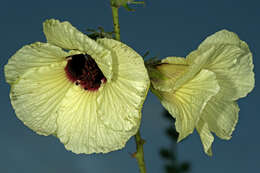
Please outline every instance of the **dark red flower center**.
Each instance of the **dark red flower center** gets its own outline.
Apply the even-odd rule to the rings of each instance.
[[[86,90],[95,91],[100,87],[101,83],[105,83],[106,79],[102,72],[99,68],[94,60],[90,55],[86,54],[78,54],[67,57],[68,62],[65,68],[66,76],[67,74],[68,79],[77,85],[79,85]]]

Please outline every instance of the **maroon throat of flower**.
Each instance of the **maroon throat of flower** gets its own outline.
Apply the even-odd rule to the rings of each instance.
[[[80,85],[83,89],[91,91],[97,91],[100,87],[101,84],[106,82],[106,79],[102,72],[99,68],[94,60],[90,55],[86,54],[78,54],[67,57],[67,64],[65,68],[66,75],[69,80],[77,85]]]

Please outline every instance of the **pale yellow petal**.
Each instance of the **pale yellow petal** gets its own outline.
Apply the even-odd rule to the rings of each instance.
[[[43,27],[46,38],[48,42],[58,46],[64,49],[73,50],[77,50],[83,52],[84,52],[89,55],[94,59],[101,70],[109,82],[112,76],[112,57],[110,51],[106,49],[95,41],[79,31],[68,22],[61,22],[57,20],[52,19],[48,20],[47,20],[43,23]]]
[[[239,46],[240,42],[240,40],[238,36],[234,33],[224,29],[224,30],[219,31],[215,33],[208,37],[200,44],[199,49],[203,49],[204,45],[206,48],[210,45],[216,45],[221,44],[230,45]]]
[[[157,90],[169,92],[173,90],[177,80],[178,80],[183,77],[184,74],[189,70],[188,65],[185,58],[175,57],[170,57],[163,59],[160,63],[153,65],[147,65],[147,67],[151,82],[153,86],[153,88]]]
[[[22,48],[15,53],[9,60],[7,65],[5,65],[5,73],[6,81],[10,84],[12,84],[22,75],[29,69],[35,67],[47,66],[51,64],[52,63],[58,62],[64,60],[67,55],[66,51],[65,53],[61,48],[55,46],[48,43],[44,43],[36,42],[36,43],[29,45],[27,45]]]
[[[200,119],[196,127],[196,129],[198,132],[200,136],[202,144],[203,144],[204,151],[207,155],[212,156],[212,149],[211,149],[213,141],[214,141],[214,137],[211,133],[209,129],[208,124],[206,123],[201,119]]]
[[[244,49],[244,55],[239,57],[234,71],[236,71],[236,77],[234,83],[238,94],[232,99],[236,100],[234,99],[245,97],[248,93],[252,91],[255,85],[255,79],[253,69],[254,68],[252,54],[249,49],[247,44],[245,42],[241,41],[240,43],[241,49]]]
[[[238,116],[239,108],[237,104],[233,101],[224,100],[223,98],[219,97],[219,95],[216,95],[210,99],[202,113],[202,114],[201,118],[205,121],[204,122],[208,124],[209,129],[222,139],[226,139],[227,140],[231,138],[231,135],[233,131],[234,130],[238,120]]]
[[[103,89],[98,98],[98,116],[108,128],[119,131],[130,131],[135,132],[139,127],[140,122],[141,118],[141,110],[149,88],[149,78],[142,57],[133,50],[124,44],[120,42],[114,40],[108,39],[101,39],[97,41],[107,48],[111,50],[113,57],[113,73],[114,75],[110,83],[106,83]]]
[[[149,79],[147,71],[144,65],[144,62],[142,57],[135,51],[124,43],[111,39],[104,38],[102,39],[98,39],[97,42],[107,49],[111,51],[112,56],[113,60],[113,73],[115,73],[115,77],[114,75],[113,80],[114,81],[120,78],[121,79],[129,80],[135,82],[141,82],[139,83],[146,87],[148,82],[149,84]]]
[[[67,93],[62,102],[58,113],[59,115],[57,122],[58,128],[57,132],[57,136],[67,149],[75,153],[83,153],[87,154],[96,153],[105,153],[123,148],[128,139],[136,133],[136,132],[125,133],[114,131],[109,128],[107,128],[99,118],[97,112],[98,107],[97,102],[97,96],[100,91],[94,92],[89,92],[84,90],[79,87],[74,85]]]
[[[187,62],[185,58],[181,57],[168,57],[166,58],[161,60],[162,63],[176,64],[183,65],[187,65]]]
[[[203,67],[212,71],[216,73],[219,84],[221,88],[220,93],[227,99],[232,100],[236,100],[239,98],[244,97],[253,89],[254,85],[254,75],[253,70],[252,55],[246,43],[242,41],[233,33],[226,31],[221,31],[207,38],[199,47],[199,49],[193,52],[193,56],[188,56],[187,58],[190,64],[194,63],[197,61],[204,61]],[[209,52],[206,56],[202,56],[205,52]]]
[[[119,131],[136,131],[139,127],[141,119],[141,110],[147,91],[135,87],[133,82],[132,84],[128,82],[120,81],[122,82],[114,82],[110,84],[104,85],[104,89],[98,98],[98,111],[99,119],[109,128]]]
[[[154,89],[162,91],[169,92],[177,90],[184,84],[188,81],[192,79],[202,68],[202,67],[205,63],[205,58],[201,58],[196,61],[191,63],[188,59],[176,57],[169,57],[164,59],[159,63],[157,64],[147,65],[150,78]],[[192,52],[189,56],[195,57],[197,54],[196,52]],[[207,56],[209,52],[205,51],[201,56]]]
[[[64,49],[72,50],[76,50],[85,51],[83,52],[89,51],[91,52],[97,50],[97,51],[101,51],[103,50],[102,46],[99,45],[93,40],[86,35],[82,33],[79,31],[68,22],[67,21],[63,22],[58,21],[60,20],[51,19],[50,20],[46,20],[43,24],[43,30],[45,35],[48,42]]]
[[[232,133],[234,130],[238,120],[238,116],[239,108],[237,104],[233,101],[228,101],[223,99],[219,97],[221,95],[217,94],[210,99],[204,109],[198,124],[197,124],[196,128],[200,136],[204,149],[205,153],[211,156],[212,155],[211,148],[214,138],[211,132],[213,132],[219,137],[222,139],[229,140],[231,137]]]
[[[219,91],[219,87],[214,73],[207,70],[203,70],[189,81],[177,90],[173,92],[164,92],[156,91],[155,94],[159,96],[163,105],[169,112],[172,116],[176,118],[176,124],[175,122],[176,129],[179,133],[178,142],[187,136],[192,133],[200,117],[202,111],[209,99],[213,96]]]
[[[52,134],[56,132],[56,127],[57,111],[61,101],[69,88],[71,87],[72,83],[67,80],[64,70],[66,64],[66,60],[65,62],[53,63],[50,65],[36,68],[32,68],[23,75],[20,78],[16,83],[12,85],[10,97],[13,106],[17,116],[24,124],[39,134],[46,135]]]
[[[177,79],[172,87],[172,91],[177,90],[181,87],[187,82],[193,78],[194,78],[194,76],[198,74],[202,68],[205,62],[205,58],[201,58],[196,61],[197,62],[190,63],[189,58],[184,59],[186,60],[187,65],[189,65],[185,72],[182,76]],[[211,50],[209,49],[201,54],[200,56],[205,57],[207,57],[209,53]],[[176,62],[177,64],[182,63],[183,60],[178,59]],[[188,57],[193,56],[197,53],[193,52],[189,54]],[[167,59],[168,59],[167,61],[172,62],[172,60],[170,61],[168,57]]]

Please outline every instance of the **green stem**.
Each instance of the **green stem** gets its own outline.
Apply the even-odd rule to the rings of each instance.
[[[112,3],[111,5],[113,18],[114,27],[115,37],[116,40],[120,41],[120,29],[119,22],[118,11],[118,7],[116,7],[112,6]]]
[[[143,145],[145,142],[141,137],[140,132],[139,130],[135,136],[136,148],[136,153],[134,153],[134,157],[135,157],[138,163],[139,169],[140,169],[140,173],[146,173],[145,163],[144,160],[144,156]],[[113,0],[111,0],[111,4],[113,19],[114,26],[115,38],[116,40],[120,41],[120,29],[119,22],[118,11],[118,7],[113,6],[112,1]]]
[[[136,148],[137,151],[136,152],[134,156],[136,159],[137,160],[140,172],[141,173],[146,173],[146,169],[144,159],[144,155],[143,146],[145,142],[141,137],[140,133],[140,129],[135,136]]]

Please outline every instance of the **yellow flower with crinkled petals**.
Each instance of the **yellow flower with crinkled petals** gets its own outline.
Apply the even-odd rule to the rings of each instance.
[[[236,102],[239,98],[245,97],[254,87],[254,78],[252,56],[247,44],[239,39],[237,35],[226,30],[222,30],[207,38],[200,45],[197,50],[193,51],[185,58],[173,57],[169,57],[158,62],[147,64],[152,86],[152,92],[160,98],[162,104],[176,120],[175,126],[179,134],[178,141],[180,141],[192,133],[195,127],[199,134],[205,151],[208,155],[212,155],[211,147],[214,139],[212,132],[222,139],[229,140],[238,120],[238,116],[239,108]]]
[[[27,126],[40,135],[53,135],[60,139],[67,149],[75,153],[104,153],[123,148],[130,137],[136,133],[139,127],[141,118],[141,109],[147,94],[149,86],[149,78],[142,57],[129,47],[123,43],[110,39],[102,38],[95,41],[91,39],[76,29],[68,22],[60,22],[57,20],[52,19],[44,22],[43,29],[48,43],[42,43],[38,42],[25,46],[16,52],[9,60],[5,68],[6,81],[11,85],[11,91],[10,96],[12,105],[18,118]]]

